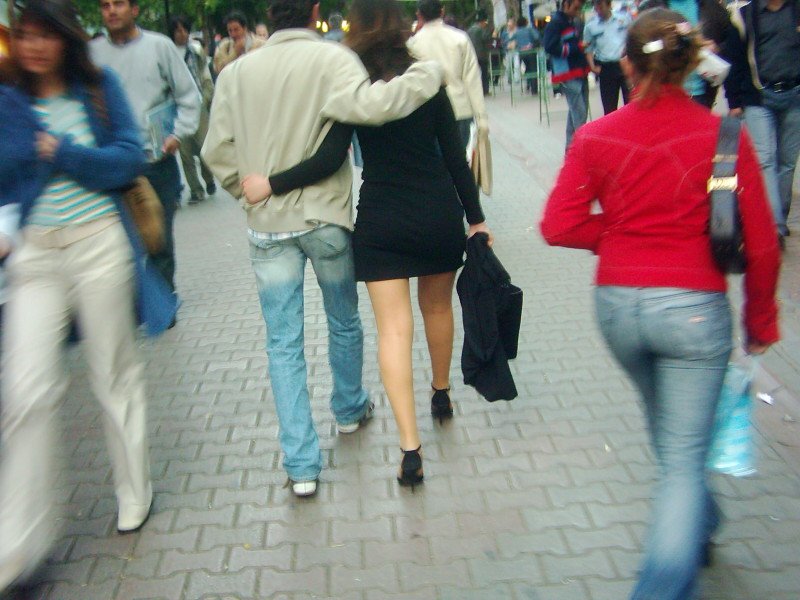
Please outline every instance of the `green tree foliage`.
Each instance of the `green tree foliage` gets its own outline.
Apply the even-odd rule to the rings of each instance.
[[[146,29],[165,32],[168,16],[180,14],[188,16],[193,24],[193,30],[202,32],[206,35],[212,35],[217,32],[225,35],[224,18],[229,12],[235,9],[243,13],[249,19],[252,29],[257,22],[268,22],[267,15],[269,0],[139,0],[140,11],[139,24]],[[102,28],[102,20],[99,7],[99,0],[74,0],[87,30],[92,33]],[[455,16],[459,24],[466,28],[473,22],[475,13],[474,0],[454,0],[445,2],[447,13]],[[334,11],[347,15],[347,0],[320,0],[320,13],[324,19]],[[413,19],[416,5],[416,1],[405,1],[404,5],[409,18]]]

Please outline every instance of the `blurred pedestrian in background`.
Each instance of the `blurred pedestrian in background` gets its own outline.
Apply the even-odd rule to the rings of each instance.
[[[525,53],[518,55],[521,62],[525,67],[525,72],[529,74],[536,72],[537,64],[536,55],[529,53],[538,48],[541,44],[541,38],[538,31],[530,26],[527,18],[523,17],[519,17],[516,22],[517,28],[514,34],[515,51]],[[527,78],[527,90],[532,94],[538,91],[537,83],[535,78]]]
[[[477,11],[475,23],[466,31],[472,43],[480,70],[482,87],[484,95],[489,95],[490,75],[489,55],[492,38],[492,33],[489,27],[488,18],[486,13],[483,9]]]
[[[266,41],[269,36],[267,25],[263,23],[258,23],[255,27],[255,34],[258,38]]]
[[[595,292],[597,321],[609,348],[639,390],[659,474],[639,579],[632,596],[634,600],[691,600],[696,598],[698,569],[710,560],[711,538],[720,523],[720,513],[708,487],[706,464],[714,418],[732,345],[731,312],[726,294],[726,278],[713,260],[709,235],[710,206],[708,189],[721,119],[690,98],[681,86],[698,63],[701,39],[681,14],[659,8],[641,13],[630,29],[622,65],[626,75],[634,84],[634,102],[578,130],[547,204],[540,229],[549,244],[591,250],[599,256]],[[778,340],[776,290],[780,256],[758,162],[747,131],[741,130],[737,167],[738,195],[747,265],[744,281],[743,328],[747,353],[759,354]],[[597,199],[602,211],[592,210]]]
[[[225,17],[225,24],[228,36],[220,41],[215,50],[213,61],[217,75],[229,64],[246,53],[263,46],[266,40],[251,33],[248,29],[248,23],[246,17],[240,11],[234,10]]]
[[[725,82],[725,89],[731,115],[743,116],[758,153],[782,250],[790,232],[787,222],[793,198],[793,187],[800,148],[800,35],[797,30],[799,8],[797,3],[783,0],[771,0],[732,5],[732,22],[724,48],[724,57],[731,62],[731,71]]]
[[[205,198],[205,194],[212,195],[217,191],[213,175],[199,154],[207,132],[210,107],[213,97],[214,86],[208,63],[208,58],[201,44],[189,39],[190,23],[185,16],[175,16],[170,19],[168,26],[168,33],[182,56],[197,87],[201,94],[201,104],[198,128],[195,134],[182,137],[179,151],[184,174],[190,189],[189,204],[196,204]],[[200,170],[205,186],[205,190],[198,179],[195,157],[199,162]]]
[[[467,33],[445,24],[442,20],[444,9],[440,0],[418,0],[417,15],[419,25],[416,33],[407,43],[413,56],[419,59],[436,61],[445,71],[446,90],[453,109],[465,152],[470,138],[470,126],[474,119],[479,135],[488,136],[489,131],[488,116],[486,109],[481,81],[481,73],[474,48]]]
[[[345,33],[342,28],[343,22],[343,16],[339,13],[335,12],[330,15],[328,20],[329,30],[324,35],[324,39],[333,41],[340,42],[344,39]]]
[[[2,445],[0,475],[0,590],[34,571],[56,539],[55,448],[58,436],[53,426],[56,409],[69,384],[63,355],[73,316],[84,345],[93,390],[101,405],[118,506],[117,528],[121,533],[138,529],[149,515],[152,499],[147,438],[143,368],[137,350],[134,313],[134,255],[120,217],[120,190],[145,168],[145,160],[136,125],[120,83],[110,71],[97,69],[90,61],[85,34],[70,0],[28,0],[14,26],[9,76],[0,88],[0,183],[4,199],[13,198],[21,205],[22,240],[8,261],[10,292],[5,314],[3,388]]]
[[[151,256],[152,262],[174,292],[176,267],[173,230],[174,214],[179,202],[180,174],[176,155],[183,139],[192,136],[198,128],[201,103],[200,94],[185,62],[170,39],[159,33],[140,29],[136,23],[140,8],[136,0],[100,0],[101,13],[108,35],[92,40],[90,45],[92,58],[97,65],[109,67],[119,76],[137,122],[148,159],[148,167],[144,172],[163,206],[165,239],[164,248]],[[159,133],[153,137],[154,129]]]
[[[586,122],[588,114],[588,84],[587,77],[589,70],[582,39],[583,25],[581,18],[583,0],[561,0],[561,7],[552,16],[544,31],[543,45],[552,62],[552,81],[554,85],[561,84],[568,106],[568,112],[566,124],[566,148],[569,149],[574,132]]]
[[[631,19],[627,12],[612,12],[611,0],[593,0],[595,13],[586,24],[583,37],[587,59],[590,68],[598,79],[604,115],[617,110],[620,92],[625,105],[629,100],[629,89],[620,65],[620,60],[624,52],[628,29],[631,23]]]

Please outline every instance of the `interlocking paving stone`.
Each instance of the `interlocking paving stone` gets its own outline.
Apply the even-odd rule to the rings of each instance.
[[[213,573],[223,571],[223,567],[227,550],[226,548],[217,548],[203,552],[186,552],[178,550],[170,550],[165,552],[160,562],[159,571],[159,576],[166,576],[175,573],[202,570],[208,571]],[[239,549],[233,549],[234,552]]]
[[[257,592],[257,597],[261,598],[268,597],[277,592],[307,592],[313,595],[325,597],[329,593],[325,568],[319,567],[314,567],[306,571],[285,572],[267,568],[261,569]]]

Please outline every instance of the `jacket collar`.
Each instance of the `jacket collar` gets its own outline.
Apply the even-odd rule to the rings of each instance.
[[[271,34],[264,46],[271,46],[297,40],[318,41],[322,41],[322,38],[316,32],[306,28],[293,28],[287,29],[279,30]]]
[[[444,23],[442,18],[438,18],[433,20],[425,22],[420,30],[421,31],[428,27],[443,27]]]

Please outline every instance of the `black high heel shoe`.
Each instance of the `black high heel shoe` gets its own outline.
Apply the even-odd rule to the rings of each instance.
[[[439,389],[436,388],[431,385],[433,392],[431,398],[431,413],[434,418],[438,418],[441,425],[445,418],[451,418],[453,415],[453,407],[449,395],[450,387]]]
[[[400,467],[400,473],[397,477],[398,483],[402,486],[411,486],[413,492],[415,485],[423,481],[424,475],[422,465],[422,459],[420,454],[421,444],[417,449],[409,450],[405,450],[401,449],[403,456]]]

